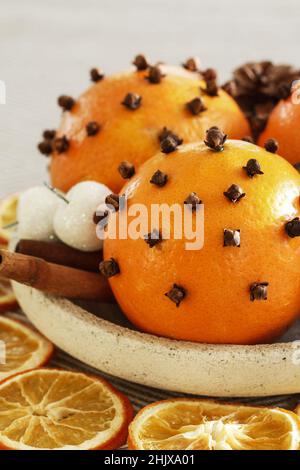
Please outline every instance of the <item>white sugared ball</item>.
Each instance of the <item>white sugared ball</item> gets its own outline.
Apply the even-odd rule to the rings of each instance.
[[[54,214],[59,207],[67,204],[49,189],[44,186],[36,186],[25,191],[20,195],[17,213],[18,226],[17,233],[18,238],[35,240],[40,241],[49,241],[56,239],[53,224]]]
[[[88,181],[76,184],[66,195],[66,199],[70,202],[57,210],[54,217],[54,227],[57,237],[66,244],[79,250],[88,252],[95,251],[102,249],[103,241],[98,238],[96,232],[96,226],[93,220],[93,216],[99,205],[104,203],[106,196],[111,194],[111,190],[104,185],[96,182]]]

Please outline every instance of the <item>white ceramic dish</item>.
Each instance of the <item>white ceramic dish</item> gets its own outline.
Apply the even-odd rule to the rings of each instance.
[[[31,288],[13,282],[17,298],[23,310],[34,325],[57,346],[74,357],[99,370],[130,381],[157,388],[199,395],[232,397],[263,396],[300,393],[300,340],[300,324],[296,324],[283,339],[284,342],[269,345],[243,346],[201,344],[172,340],[138,332],[133,329],[115,306],[99,305],[81,307],[65,299],[58,299]]]

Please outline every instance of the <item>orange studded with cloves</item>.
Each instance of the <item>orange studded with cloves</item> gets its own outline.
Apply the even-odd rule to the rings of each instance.
[[[65,192],[80,181],[93,180],[107,185],[114,192],[119,191],[124,184],[124,180],[118,169],[122,162],[126,161],[136,169],[162,147],[167,154],[183,140],[185,144],[204,138],[206,130],[213,125],[219,125],[230,138],[241,138],[250,132],[247,120],[232,97],[221,89],[212,90],[217,86],[211,73],[205,75],[204,80],[200,80],[200,74],[191,72],[183,67],[175,67],[163,65],[151,67],[145,57],[139,56],[134,60],[135,68],[131,71],[113,76],[106,76],[96,68],[91,70],[92,85],[76,100],[68,96],[60,97],[59,102],[62,109],[62,119],[56,134],[56,140],[53,145],[47,140],[39,143],[39,150],[47,156],[51,155],[50,172],[53,186]],[[170,137],[165,142],[161,142],[161,135],[167,128]]]
[[[143,204],[150,210],[152,204],[185,205],[187,201],[193,203],[196,197],[204,209],[204,244],[201,249],[186,250],[186,239],[165,238],[161,221],[154,229],[161,235],[155,244],[150,242],[149,230],[138,239],[107,239],[104,244],[104,260],[116,259],[119,269],[118,274],[109,278],[110,285],[123,312],[134,325],[144,331],[166,337],[208,343],[251,344],[273,340],[288,328],[300,314],[300,237],[299,226],[300,204],[300,175],[288,162],[279,156],[248,142],[229,140],[223,141],[222,134],[213,129],[205,139],[209,146],[203,142],[179,146],[170,154],[159,152],[142,166],[121,191],[128,196],[128,211],[135,204]],[[151,180],[158,169],[169,178],[163,186],[151,184]],[[119,212],[110,216],[108,227],[121,216]],[[196,217],[199,211],[191,210],[191,216]]]
[[[265,129],[261,135],[258,142],[262,146],[270,139],[275,139],[279,147],[279,153],[293,165],[299,165],[300,161],[299,149],[300,143],[299,123],[300,121],[300,110],[299,99],[300,95],[298,86],[297,90],[291,92],[291,96],[287,99],[279,102],[271,113]]]

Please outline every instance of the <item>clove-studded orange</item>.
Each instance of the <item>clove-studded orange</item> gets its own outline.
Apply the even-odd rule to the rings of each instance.
[[[226,136],[214,127],[209,132],[204,143],[197,143],[180,146],[170,154],[159,152],[142,166],[120,192],[127,196],[127,207],[109,215],[108,231],[127,209],[129,224],[134,220],[134,215],[129,213],[135,204],[143,204],[148,210],[148,218],[153,204],[184,205],[190,202],[192,217],[197,215],[196,202],[204,206],[204,243],[202,249],[186,250],[187,239],[164,238],[164,228],[161,219],[155,231],[146,228],[139,238],[116,239],[108,238],[104,244],[104,259],[116,262],[119,269],[108,279],[118,302],[128,319],[141,330],[158,335],[183,340],[212,343],[250,344],[273,340],[286,330],[300,313],[299,299],[300,295],[300,175],[286,160],[255,145],[244,141],[225,140]],[[151,184],[151,180],[158,169],[167,177],[164,185]],[[171,218],[171,234],[174,233],[174,218]]]
[[[270,116],[265,131],[260,135],[259,144],[263,146],[268,139],[275,138],[279,145],[279,153],[293,165],[298,165],[300,170],[300,135],[299,131],[300,117],[300,105],[299,101],[300,93],[300,89],[298,92],[298,99],[294,94],[294,99],[292,96],[285,100],[281,100],[273,110]]]
[[[219,89],[216,94],[214,77],[207,77],[206,85],[198,73],[192,73],[184,68],[162,65],[149,68],[146,61],[140,59],[135,61],[135,70],[113,76],[102,76],[93,68],[93,84],[76,100],[72,101],[72,106],[63,108],[61,123],[53,141],[46,139],[39,146],[41,152],[48,155],[52,152],[51,171],[52,185],[65,191],[81,180],[93,180],[102,182],[115,191],[119,191],[125,182],[118,169],[123,160],[136,168],[159,150],[160,144],[159,137],[164,128],[170,130],[186,143],[195,141],[203,138],[207,129],[214,124],[218,125],[232,138],[241,138],[249,133],[249,127],[246,119],[236,103],[225,91]],[[70,105],[70,97],[64,97],[64,103]],[[205,87],[210,88],[206,94]]]

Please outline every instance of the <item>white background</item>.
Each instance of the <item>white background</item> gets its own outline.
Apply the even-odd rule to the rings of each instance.
[[[77,96],[89,83],[88,73],[91,66],[100,66],[108,73],[126,68],[136,53],[143,52],[153,61],[161,60],[178,63],[190,55],[200,55],[204,67],[214,66],[219,69],[222,79],[228,78],[231,69],[247,60],[269,59],[300,65],[300,0],[74,0],[0,0],[0,80],[5,81],[7,88],[7,105],[0,105],[0,196],[40,183],[47,178],[46,168],[47,160],[38,153],[36,146],[43,128],[57,127],[60,114],[56,101],[58,95],[64,93]]]

